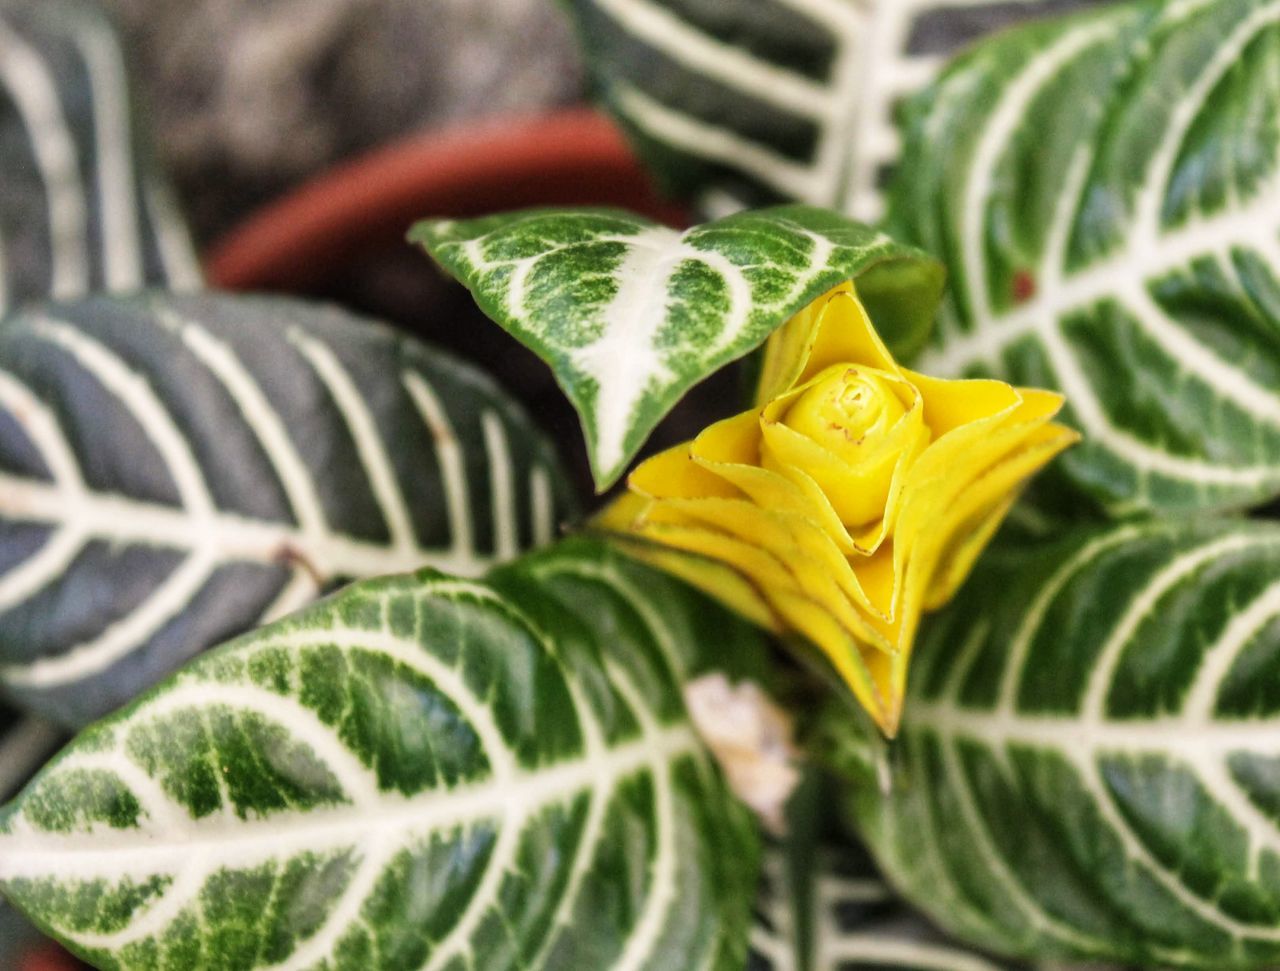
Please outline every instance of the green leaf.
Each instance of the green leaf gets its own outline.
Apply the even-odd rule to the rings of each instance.
[[[577,541],[501,570],[490,584],[430,572],[366,581],[203,657],[124,711],[83,732],[0,816],[0,889],[37,921],[101,968],[206,967],[251,968],[618,968],[739,968],[743,964],[757,850],[753,824],[728,793],[686,718],[679,689],[704,662],[688,633],[718,631],[715,651],[732,656],[761,652],[761,635],[691,590],[591,542]]]
[[[44,298],[73,299],[94,292],[134,291],[148,284],[188,290],[200,286],[199,264],[167,182],[156,164],[148,130],[135,111],[133,89],[119,37],[97,3],[87,0],[0,0],[0,235],[0,311]]]
[[[35,718],[26,718],[0,705],[0,801],[6,801],[14,796],[57,748],[61,739],[57,730],[47,723]],[[0,967],[18,967],[21,953],[41,939],[39,933],[17,912],[0,899]]]
[[[1058,464],[1071,486],[1115,514],[1245,507],[1280,494],[1280,105],[1280,9],[1265,0],[1217,0],[1201,3],[1128,2],[1095,14],[1026,28],[984,44],[952,67],[907,113],[907,148],[892,195],[891,227],[900,237],[940,255],[950,267],[951,288],[933,345],[916,366],[942,376],[986,374],[1066,392],[1069,420],[1085,433],[1085,440]]]
[[[766,851],[763,886],[756,905],[757,920],[752,932],[748,971],[979,971],[1008,971],[1016,966],[990,959],[945,939],[923,919],[905,907],[859,851],[851,848],[829,847],[803,862],[789,860],[784,850]],[[806,905],[796,906],[795,881],[801,880],[808,895]],[[805,925],[807,938],[799,936],[800,926]]]
[[[655,426],[692,385],[758,346],[773,330],[830,288],[855,277],[883,335],[898,349],[921,342],[930,325],[943,281],[937,263],[866,227],[829,212],[802,206],[787,206],[741,214],[680,233],[626,212],[610,210],[535,210],[466,221],[425,221],[416,226],[410,236],[471,290],[483,311],[548,362],[580,415],[597,484],[602,491],[619,478]]]
[[[501,390],[470,366],[433,348],[341,311],[288,300],[210,295],[174,297],[159,293],[36,306],[0,322],[0,681],[28,707],[74,727],[116,708],[205,648],[300,607],[347,580],[429,566],[474,576],[532,546],[547,544],[573,507],[553,448]]]
[[[748,970],[756,971],[1006,971],[1013,966],[989,960],[946,939],[898,898],[861,847],[840,831],[837,813],[839,794],[834,780],[812,768],[787,805],[787,836],[766,841],[762,879],[756,903]]]
[[[989,553],[951,607],[927,624],[917,647],[902,734],[890,750],[869,736],[847,740],[840,760],[856,777],[849,795],[858,826],[892,884],[943,926],[964,939],[1003,953],[1039,958],[1064,957],[1221,971],[1280,965],[1280,588],[1280,525],[1209,521],[1199,523],[1167,521],[1075,533],[1053,545]]]
[[[893,117],[900,100],[930,81],[947,55],[983,34],[1026,17],[1088,6],[1093,0],[875,0],[561,0],[577,26],[599,97],[622,124],[645,161],[667,187],[683,196],[698,196],[710,212],[736,205],[789,200],[835,208],[870,222],[882,216],[882,170],[898,161],[899,144]]]

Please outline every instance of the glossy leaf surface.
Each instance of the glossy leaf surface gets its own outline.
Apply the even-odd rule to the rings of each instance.
[[[1020,29],[981,45],[961,60],[907,112],[907,148],[892,196],[891,231],[946,260],[951,283],[933,345],[916,366],[937,375],[994,374],[1021,384],[1059,388],[1068,398],[1068,418],[1086,438],[1060,465],[1073,489],[1114,514],[1245,507],[1280,494],[1280,131],[1274,122],[1280,110],[1280,5],[1264,0],[1215,0],[1195,3],[1142,2],[1115,5],[1095,14]]]
[[[949,55],[992,30],[1026,18],[1090,6],[1090,0],[791,0],[563,0],[579,29],[599,95],[630,135],[643,158],[667,186],[683,195],[698,196],[708,210],[786,200],[833,208],[870,222],[882,216],[884,171],[898,161],[901,145],[893,117],[902,99],[926,85]]]
[[[100,968],[215,965],[238,968],[708,968],[730,970],[743,964],[756,852],[753,825],[722,784],[685,716],[679,685],[704,665],[696,645],[714,642],[716,651],[745,664],[763,648],[758,634],[685,587],[591,542],[577,541],[504,569],[488,584],[428,572],[356,583],[325,601],[208,654],[126,710],[85,731],[0,817],[0,889]]]
[[[1268,523],[1208,522],[1117,526],[1014,552],[991,552],[952,606],[931,624],[919,643],[902,735],[888,753],[875,741],[847,744],[844,761],[859,768],[849,792],[858,825],[893,885],[952,933],[993,950],[1043,959],[1056,956],[1153,966],[1222,969],[1274,967],[1280,960],[1280,773],[1280,699],[1275,690],[1280,652],[1280,527]]]
[[[693,385],[757,347],[779,325],[837,284],[856,278],[886,340],[901,345],[919,344],[930,325],[943,279],[936,263],[866,227],[825,210],[792,205],[746,213],[680,232],[616,210],[532,210],[461,222],[429,221],[418,224],[410,236],[465,285],[490,317],[547,361],[580,415],[597,484],[603,490],[619,478],[655,426]]]

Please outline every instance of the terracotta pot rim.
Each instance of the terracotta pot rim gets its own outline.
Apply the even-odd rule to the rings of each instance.
[[[594,195],[618,196],[600,201],[626,205],[668,222],[684,222],[682,211],[661,199],[613,121],[592,108],[572,108],[539,115],[491,119],[406,138],[339,165],[260,210],[215,243],[204,260],[209,285],[226,289],[306,290],[368,244],[403,238],[413,221],[429,217],[459,217],[542,204],[589,203]]]

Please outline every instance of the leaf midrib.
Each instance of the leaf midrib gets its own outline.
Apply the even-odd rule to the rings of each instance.
[[[930,730],[944,737],[964,736],[991,746],[1018,745],[1070,753],[1162,754],[1176,760],[1179,756],[1265,750],[1280,753],[1280,735],[1274,719],[1193,720],[1178,716],[1140,719],[1111,719],[1091,722],[1075,713],[1052,714],[1002,713],[993,708],[978,708],[912,698],[904,724],[905,732]]]
[[[86,538],[188,551],[203,548],[213,549],[222,561],[282,562],[282,554],[295,553],[323,578],[405,572],[428,566],[461,576],[478,576],[494,565],[495,559],[478,553],[461,553],[456,548],[403,548],[366,541],[334,530],[308,532],[289,523],[250,517],[221,510],[204,516],[179,507],[141,500],[115,493],[70,490],[42,480],[27,479],[0,473],[0,512],[14,519],[60,526],[84,533]]]
[[[309,851],[324,852],[358,845],[371,835],[391,831],[426,832],[479,820],[521,820],[547,804],[566,800],[587,789],[611,789],[622,779],[644,769],[652,769],[698,752],[698,741],[690,727],[665,728],[656,737],[641,736],[610,749],[599,759],[581,758],[537,770],[524,770],[508,778],[492,777],[482,783],[404,797],[384,792],[378,805],[350,803],[337,807],[280,813],[252,820],[232,820],[224,816],[212,823],[195,825],[189,832],[152,834],[140,828],[126,831],[97,829],[69,836],[35,830],[22,816],[11,822],[9,832],[0,835],[0,881],[55,874],[80,878],[173,874],[192,853],[212,852],[223,868],[249,867],[279,856]],[[121,861],[175,863],[171,868],[127,866]]]

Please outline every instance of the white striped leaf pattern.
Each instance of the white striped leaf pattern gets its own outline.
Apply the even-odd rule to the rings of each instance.
[[[357,582],[332,597],[204,656],[136,703],[85,731],[0,816],[0,888],[32,917],[102,969],[199,967],[299,969],[733,969],[743,964],[757,849],[753,823],[727,790],[685,716],[679,685],[700,668],[699,644],[747,661],[763,650],[761,635],[690,589],[590,541],[576,540],[503,569],[485,584],[429,572]]]
[[[837,284],[858,277],[862,295],[886,340],[897,349],[921,343],[936,309],[942,278],[936,262],[864,226],[827,211],[804,206],[785,206],[742,214],[679,232],[626,212],[601,209],[530,210],[466,221],[424,221],[410,235],[471,291],[482,310],[549,363],[580,416],[596,481],[602,491],[620,477],[655,426],[691,387],[726,364],[747,354],[788,318]]]
[[[989,553],[951,608],[931,621],[918,644],[902,735],[890,752],[870,738],[846,742],[844,759],[860,778],[850,789],[854,816],[888,878],[909,899],[958,936],[1004,953],[1045,958],[1056,956],[1219,971],[1280,966],[1280,596],[1280,526],[1257,522],[1167,521],[1075,533],[1053,544]]]
[[[1009,971],[1018,966],[993,960],[946,941],[926,922],[906,908],[870,865],[852,848],[832,848],[790,865],[783,849],[765,853],[761,894],[757,898],[755,923],[752,927],[748,971],[978,971]]]
[[[22,715],[0,705],[0,802],[11,799],[56,750],[62,738],[56,728],[44,721]],[[38,932],[17,912],[0,899],[0,968],[17,967],[21,953],[40,939]]]
[[[33,307],[0,323],[0,681],[26,705],[68,725],[81,724],[121,704],[208,646],[295,609],[348,579],[431,566],[471,576],[550,539],[572,506],[553,450],[519,409],[485,377],[455,358],[338,310],[278,299],[156,293]]]
[[[839,781],[813,766],[825,760],[820,722],[809,748],[819,755],[786,806],[786,836],[767,839],[750,940],[748,971],[1008,971],[1014,966],[989,960],[946,939],[901,901],[882,877],[864,848],[847,836],[840,820]],[[837,715],[842,721],[848,714],[843,708]]]
[[[44,298],[73,299],[95,292],[126,292],[152,284],[185,291],[200,286],[200,271],[185,226],[156,163],[148,132],[136,114],[133,91],[119,37],[94,0],[0,0],[0,231],[0,311]]]
[[[666,185],[683,195],[699,195],[710,212],[751,202],[790,200],[838,209],[862,220],[875,221],[882,213],[881,177],[900,155],[899,137],[892,121],[901,101],[931,80],[948,55],[976,37],[1020,19],[1088,6],[1101,0],[561,0],[578,26],[600,96],[631,136],[641,154]]]
[[[989,374],[1065,391],[1069,418],[1086,439],[1057,465],[1075,489],[1113,513],[1246,507],[1280,494],[1280,133],[1280,4],[1272,0],[1152,0],[1016,31],[984,44],[960,61],[908,111],[906,159],[893,188],[890,223],[897,235],[945,258],[951,283],[934,344],[916,366],[938,375]]]

